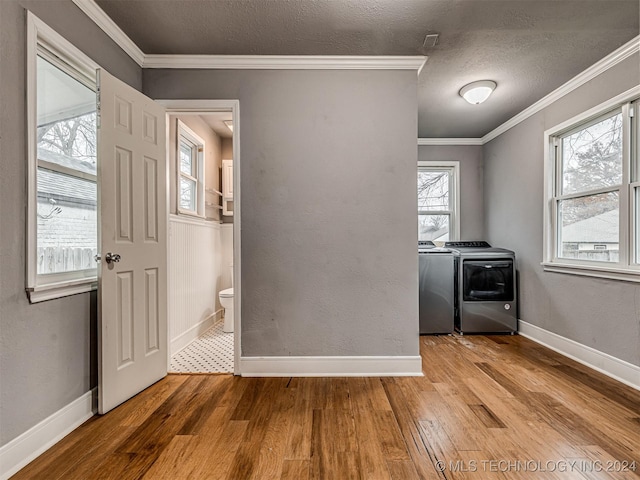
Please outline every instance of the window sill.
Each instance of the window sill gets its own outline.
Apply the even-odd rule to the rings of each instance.
[[[207,216],[199,214],[197,212],[186,210],[178,209],[175,215],[205,220]]]
[[[71,281],[67,281],[32,287],[26,289],[30,304],[32,304],[77,294],[89,292],[97,289],[97,277],[92,277]]]
[[[549,272],[592,277],[605,279],[640,283],[640,270],[591,265],[567,264],[552,262],[541,262],[544,271]]]

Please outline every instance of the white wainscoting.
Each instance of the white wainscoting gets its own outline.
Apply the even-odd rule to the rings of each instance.
[[[219,302],[217,293],[226,287],[223,281],[221,234],[220,224],[185,216],[171,215],[169,223],[169,321],[170,355],[175,354],[203,333],[221,318],[222,311]]]
[[[233,265],[233,223],[225,223],[220,225],[221,231],[221,237],[222,253],[221,262],[223,284],[223,288],[227,288],[232,286],[230,266],[231,268]]]
[[[593,369],[640,391],[640,367],[627,362],[567,338],[519,319],[519,334]]]
[[[422,361],[420,356],[357,356],[295,357],[241,357],[240,361],[242,376],[249,377],[320,377],[377,376],[422,376]]]
[[[93,389],[53,414],[16,438],[12,440],[0,448],[0,479],[4,480],[10,477],[86,421],[94,415],[97,410],[94,405],[97,391]]]

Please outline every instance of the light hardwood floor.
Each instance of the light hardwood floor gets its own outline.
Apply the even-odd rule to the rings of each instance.
[[[296,479],[558,479],[640,478],[640,393],[519,336],[446,336],[420,338],[424,377],[396,378],[247,378],[201,375],[170,375],[105,416],[95,416],[13,477],[17,479]]]

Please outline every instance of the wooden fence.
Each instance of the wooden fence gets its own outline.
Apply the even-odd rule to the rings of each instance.
[[[38,262],[37,267],[38,274],[43,274],[63,272],[96,268],[97,264],[94,258],[97,252],[96,248],[76,247],[42,247],[37,249]]]

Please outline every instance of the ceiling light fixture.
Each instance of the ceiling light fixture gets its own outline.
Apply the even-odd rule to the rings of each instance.
[[[470,83],[462,88],[459,93],[465,100],[471,104],[480,104],[487,100],[493,91],[497,86],[496,82],[489,80],[483,80]]]
[[[233,133],[233,122],[230,120],[223,120],[224,124],[228,127],[231,132]]]

